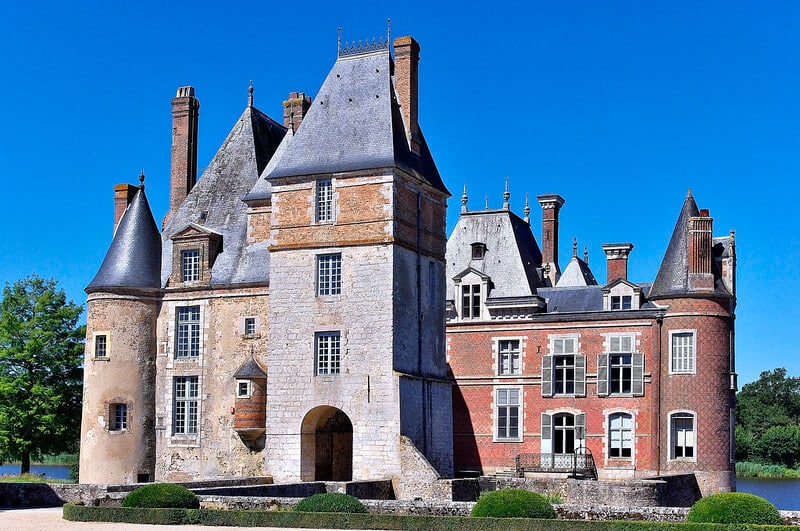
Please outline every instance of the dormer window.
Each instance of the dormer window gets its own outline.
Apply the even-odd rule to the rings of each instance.
[[[642,288],[626,279],[618,278],[602,288],[603,296],[603,306],[605,311],[617,311],[636,310],[640,309],[642,298]]]
[[[480,318],[481,287],[480,284],[472,284],[462,286],[462,319],[476,319]]]
[[[200,280],[200,249],[189,249],[181,252],[182,276],[182,282],[194,282]]]
[[[453,278],[454,282],[454,298],[456,314],[458,315],[459,320],[475,320],[484,318],[486,312],[485,307],[486,300],[489,295],[490,281],[490,277],[473,268],[469,268]]]
[[[208,284],[211,280],[213,264],[217,256],[222,250],[222,235],[207,228],[194,224],[190,224],[171,237],[173,243],[172,270],[170,285],[175,286],[179,284]]]
[[[480,260],[484,259],[486,252],[486,245],[483,243],[477,242],[471,244],[472,250],[472,260]]]
[[[628,310],[632,309],[632,295],[615,295],[611,297],[611,310]]]

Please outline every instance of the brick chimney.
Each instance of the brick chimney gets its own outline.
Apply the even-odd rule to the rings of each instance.
[[[170,184],[170,208],[164,219],[164,226],[181,205],[197,181],[197,138],[198,132],[199,102],[195,97],[194,87],[184,86],[177,89],[176,97],[172,99],[172,115],[173,119],[171,169]]]
[[[542,265],[545,270],[545,278],[549,280],[549,285],[555,286],[559,278],[561,272],[558,263],[558,233],[559,229],[558,224],[560,208],[565,204],[565,199],[557,194],[545,194],[536,197],[542,208]]]
[[[419,154],[420,150],[420,140],[418,118],[418,72],[420,45],[416,40],[409,36],[394,39],[394,81],[410,147],[413,152]]]
[[[628,258],[631,251],[634,247],[632,243],[616,243],[614,244],[603,244],[602,247],[606,255],[607,261],[607,283],[617,279],[627,280],[628,264]]]
[[[137,186],[129,184],[118,184],[114,186],[114,213],[115,217],[114,226],[115,231],[123,214],[139,189]]]
[[[714,278],[712,268],[713,253],[712,222],[708,209],[700,209],[698,217],[689,217],[688,224],[689,239],[688,244],[688,284],[689,291],[714,291]]]
[[[283,119],[284,125],[287,129],[291,128],[293,133],[296,132],[311,105],[311,98],[302,92],[290,92],[287,100],[283,101]]]

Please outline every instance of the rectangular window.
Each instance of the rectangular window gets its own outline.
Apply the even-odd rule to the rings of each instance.
[[[244,320],[244,335],[252,335],[256,333],[256,319],[253,317],[246,317]]]
[[[676,459],[685,458],[694,459],[695,455],[694,449],[695,445],[694,415],[690,413],[676,413],[671,415],[670,419],[671,425],[671,437],[672,441],[671,450],[671,458]]]
[[[119,431],[127,429],[127,404],[112,404],[110,407],[110,431]]]
[[[469,284],[462,286],[462,319],[479,319],[481,315],[481,288],[480,284],[469,285]]]
[[[200,253],[199,249],[193,249],[189,250],[181,251],[182,277],[182,282],[191,282],[200,280]]]
[[[322,375],[340,374],[341,353],[340,346],[340,332],[325,332],[323,333],[317,333],[315,337],[315,341],[316,375]]]
[[[325,179],[317,181],[316,208],[316,220],[319,222],[333,221],[333,190],[332,181],[329,179]]]
[[[199,356],[200,350],[200,306],[192,306],[190,307],[181,307],[177,309],[177,334],[176,357],[194,357]]]
[[[519,424],[520,416],[520,389],[498,389],[496,392],[496,403],[497,439],[518,439],[520,436],[520,428]]]
[[[252,388],[250,380],[237,380],[237,398],[251,398],[251,389]]]
[[[107,347],[107,335],[103,334],[95,335],[94,348],[94,358],[104,358],[108,356]]]
[[[671,372],[676,373],[695,373],[695,336],[693,331],[686,331],[684,332],[671,332]]]
[[[521,362],[521,357],[520,340],[498,340],[498,373],[501,375],[509,375],[520,374]]]
[[[632,457],[632,446],[633,440],[632,433],[632,416],[624,413],[616,413],[609,416],[609,457],[624,458],[628,458]]]
[[[628,295],[622,296],[611,296],[611,310],[630,310],[632,307],[632,296]]]
[[[611,394],[628,394],[632,393],[633,372],[632,353],[632,336],[613,336],[609,338],[609,388],[608,392]]]
[[[341,292],[341,281],[342,277],[341,254],[333,254],[319,255],[317,258],[317,295],[322,296],[339,295]]]
[[[199,378],[196,376],[183,376],[174,378],[173,387],[174,406],[173,407],[173,434],[178,435],[189,435],[197,433],[198,421],[199,391]]]
[[[555,394],[575,394],[575,355],[559,355],[554,357],[553,362],[554,379],[553,380]]]

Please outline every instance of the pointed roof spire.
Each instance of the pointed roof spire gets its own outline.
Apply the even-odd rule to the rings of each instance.
[[[160,289],[161,272],[161,236],[150,209],[144,190],[144,172],[139,176],[140,184],[139,189],[121,218],[108,251],[99,270],[86,289],[87,293],[119,288]]]
[[[578,244],[577,239],[575,236],[573,239],[573,252],[572,256],[575,257],[577,257],[577,250]]]
[[[525,198],[525,206],[523,210],[524,217],[524,221],[529,225],[530,225],[530,214],[531,210],[529,205],[528,194],[526,191]]]
[[[589,258],[588,246],[585,246],[584,249],[584,256],[583,260],[588,266]]]
[[[688,288],[688,260],[689,218],[699,216],[699,210],[690,190],[689,189],[674,228],[660,267],[648,296],[650,298],[663,298],[675,294],[687,293]]]
[[[508,176],[506,176],[505,181],[505,190],[503,196],[504,200],[503,205],[503,209],[508,210],[509,210],[510,207],[509,202],[510,195],[509,188],[509,180]]]
[[[467,206],[468,200],[467,189],[467,185],[465,181],[464,183],[463,194],[462,193],[461,200],[461,213],[466,213],[468,210]]]

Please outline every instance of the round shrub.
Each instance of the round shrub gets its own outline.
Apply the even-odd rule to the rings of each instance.
[[[748,493],[736,492],[715,494],[698,500],[692,507],[687,516],[687,522],[694,523],[752,524],[773,525],[782,525],[782,520],[779,512],[773,505],[763,498]]]
[[[302,500],[295,506],[293,510],[299,512],[321,512],[344,513],[367,513],[367,509],[357,498],[350,495],[339,493],[318,493],[306,498]]]
[[[512,517],[529,518],[555,518],[555,512],[550,502],[542,495],[523,489],[503,489],[486,493],[479,498],[471,514],[474,517]]]
[[[137,488],[126,496],[122,503],[122,507],[159,508],[176,508],[199,509],[199,500],[195,494],[181,485],[165,483],[156,483]]]

